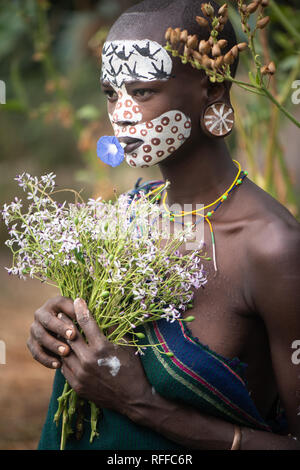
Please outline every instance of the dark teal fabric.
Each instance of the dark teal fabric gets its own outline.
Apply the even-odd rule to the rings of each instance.
[[[84,426],[84,433],[79,442],[74,436],[70,436],[67,441],[66,450],[172,450],[174,451],[184,449],[148,428],[137,425],[126,417],[112,410],[104,409],[99,417],[97,429],[99,433],[99,437],[94,439],[91,445],[89,441],[90,437],[89,407],[87,405]],[[38,447],[39,450],[58,450],[60,446],[61,424],[57,427],[53,420],[54,415],[57,410],[57,399],[61,394],[66,380],[58,369],[55,376],[52,394],[46,420]]]

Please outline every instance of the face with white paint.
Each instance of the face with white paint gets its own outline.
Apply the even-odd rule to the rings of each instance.
[[[127,40],[106,42],[103,48],[101,81],[103,89],[108,98],[108,111],[115,135],[124,147],[125,157],[128,164],[133,167],[147,167],[159,163],[171,155],[181,147],[191,135],[192,120],[181,110],[180,99],[176,99],[175,107],[168,91],[172,76],[173,65],[171,57],[161,45],[154,41],[145,39],[146,40]]]

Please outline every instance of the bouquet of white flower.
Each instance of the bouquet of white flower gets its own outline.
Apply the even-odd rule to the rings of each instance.
[[[135,331],[139,325],[163,318],[172,322],[177,320],[191,305],[195,289],[206,284],[206,279],[201,260],[201,248],[186,255],[179,254],[178,248],[191,236],[192,229],[191,225],[172,234],[162,226],[163,212],[159,205],[153,203],[159,193],[140,194],[132,199],[126,193],[107,203],[101,199],[90,199],[85,203],[77,192],[74,203],[58,203],[53,199],[55,192],[55,175],[51,173],[38,178],[25,173],[15,179],[27,194],[28,203],[25,210],[21,199],[15,198],[12,203],[3,205],[2,216],[11,236],[6,242],[13,254],[13,264],[7,271],[24,279],[28,276],[58,287],[62,295],[74,299],[83,298],[104,334],[115,344],[134,347],[141,355],[148,344],[140,345],[144,335]],[[63,449],[67,437],[72,431],[70,424],[76,409],[77,396],[66,382],[55,418],[56,422],[63,417],[62,444]],[[91,441],[95,436],[99,410],[91,403]],[[187,317],[185,321],[192,321],[194,317]],[[160,352],[164,354],[163,349],[156,345]]]

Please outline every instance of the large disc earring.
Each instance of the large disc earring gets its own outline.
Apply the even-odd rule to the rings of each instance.
[[[232,108],[223,102],[219,102],[209,105],[205,110],[201,122],[202,127],[205,133],[210,136],[217,137],[225,137],[229,135],[232,131],[234,126],[234,112]]]

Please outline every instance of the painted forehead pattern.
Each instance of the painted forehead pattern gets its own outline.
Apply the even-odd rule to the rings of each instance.
[[[170,78],[172,70],[172,59],[164,48],[156,42],[144,39],[146,40],[129,40],[105,42],[102,53],[102,68],[101,81],[107,81],[119,88],[126,82],[136,80],[145,81],[162,80],[166,80]]]

